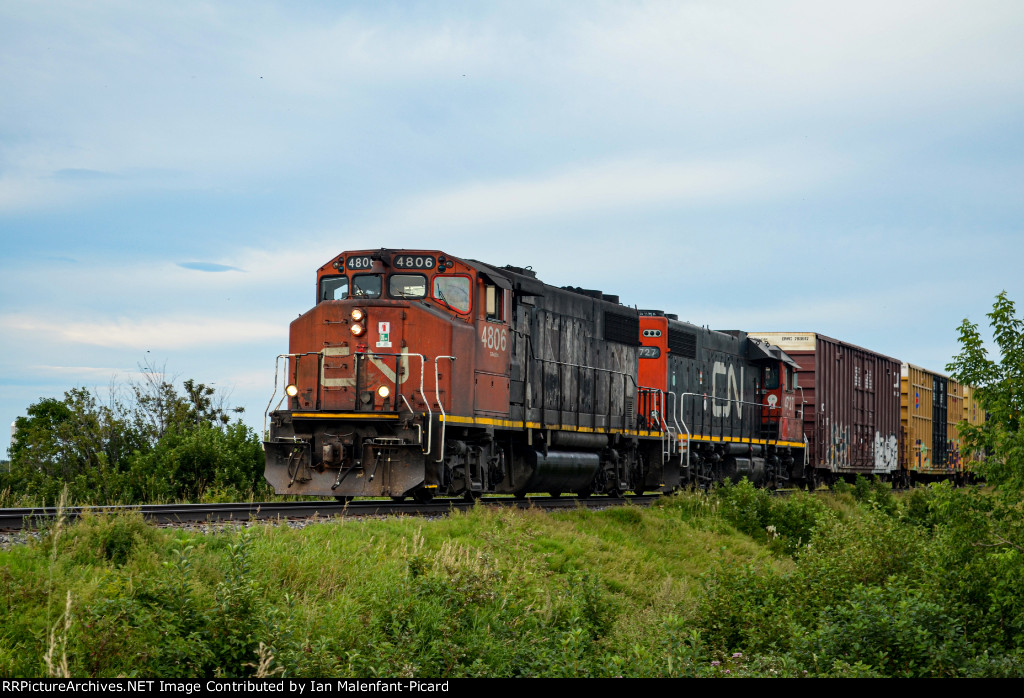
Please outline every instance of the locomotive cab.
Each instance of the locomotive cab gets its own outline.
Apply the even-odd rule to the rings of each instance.
[[[266,476],[278,493],[324,494],[343,498],[359,496],[427,497],[459,478],[465,491],[486,490],[484,464],[462,459],[461,467],[431,468],[426,464],[444,461],[448,416],[474,414],[478,409],[497,416],[508,412],[508,367],[507,282],[504,288],[481,269],[434,251],[378,251],[344,253],[317,271],[317,305],[292,323],[286,365],[286,407],[271,414],[269,438],[265,443],[267,458]]]

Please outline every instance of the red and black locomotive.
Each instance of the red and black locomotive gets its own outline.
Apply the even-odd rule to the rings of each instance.
[[[660,311],[638,311],[599,291],[545,285],[528,269],[490,266],[432,250],[380,250],[343,253],[317,270],[317,304],[291,324],[289,352],[284,358],[286,403],[270,414],[265,476],[279,494],[413,497],[423,500],[437,494],[475,496],[487,493],[613,494],[659,490],[730,477],[771,484],[804,477],[804,448],[792,361],[781,349],[740,332],[717,332],[690,325]]]

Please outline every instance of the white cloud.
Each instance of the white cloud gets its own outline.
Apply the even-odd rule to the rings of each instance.
[[[222,344],[236,344],[251,341],[278,339],[283,333],[280,325],[263,321],[219,318],[152,319],[123,319],[87,322],[43,320],[27,316],[0,316],[0,324],[8,330],[47,337],[57,342],[113,348],[152,349],[168,350]]]
[[[38,371],[43,374],[62,376],[88,377],[94,380],[115,377],[137,377],[143,375],[135,368],[130,369],[98,366],[70,366],[48,365],[34,365],[26,368],[34,371]]]
[[[803,162],[775,165],[765,160],[743,159],[728,161],[661,162],[640,160],[611,162],[530,178],[511,179],[469,184],[446,192],[415,198],[397,205],[404,225],[436,226],[481,224],[536,217],[569,216],[588,217],[612,210],[634,207],[695,205],[762,200],[808,186],[815,186],[828,176],[825,163]]]
[[[809,1],[779,3],[663,2],[617,5],[584,21],[576,34],[577,51],[570,57],[577,71],[630,94],[641,93],[658,104],[675,102],[698,111],[710,104],[717,113],[746,105],[797,115],[810,104],[813,111],[844,109],[856,102],[860,112],[900,110],[908,102],[930,107],[949,100],[950,91],[969,90],[975,95],[987,93],[1006,99],[1006,86],[1018,83],[1024,75],[1024,63],[1011,59],[1019,55],[1019,39],[1024,17],[1018,2],[992,1],[969,6],[961,2],[905,1],[897,3],[870,0],[846,4]],[[745,115],[754,121],[767,115],[761,110]]]

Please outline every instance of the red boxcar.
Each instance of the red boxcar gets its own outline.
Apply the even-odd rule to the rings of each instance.
[[[901,361],[824,335],[808,332],[754,332],[749,335],[762,338],[781,348],[799,365],[797,399],[803,410],[804,435],[808,443],[808,468],[810,481],[833,482],[841,477],[877,475],[889,479],[899,474],[900,395]]]

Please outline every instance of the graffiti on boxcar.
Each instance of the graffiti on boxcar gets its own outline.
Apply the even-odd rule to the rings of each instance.
[[[875,469],[890,471],[896,470],[898,466],[898,441],[896,436],[891,434],[884,438],[880,432],[876,432],[874,441]]]
[[[915,453],[918,468],[927,468],[931,466],[930,448],[919,439],[915,443],[916,446]]]
[[[850,433],[850,427],[838,424],[833,422],[831,426],[829,449],[829,462],[832,467],[846,468],[850,467],[850,455],[849,451]]]
[[[963,465],[962,455],[959,448],[959,443],[953,440],[947,441],[948,458],[949,465],[953,468],[957,470],[961,469]]]

